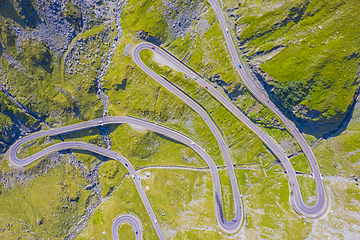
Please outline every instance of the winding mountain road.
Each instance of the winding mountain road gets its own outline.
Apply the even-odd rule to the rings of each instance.
[[[119,240],[118,231],[118,229],[121,223],[125,222],[129,222],[133,226],[135,234],[135,239],[137,240],[141,240],[142,238],[142,233],[143,231],[140,219],[132,215],[128,214],[124,214],[122,215],[121,215],[114,220],[112,227],[112,232],[113,240]]]
[[[230,34],[226,29],[228,28],[222,9],[217,0],[207,0],[212,6],[216,14],[223,32],[224,37],[230,54],[236,69],[247,87],[257,99],[267,106],[281,119],[288,129],[298,142],[310,163],[315,181],[318,198],[316,203],[313,207],[309,207],[304,204],[301,198],[301,195],[298,186],[293,186],[294,194],[295,206],[300,213],[308,217],[318,217],[326,211],[327,201],[326,195],[322,181],[320,171],[314,154],[313,153],[311,148],[303,136],[293,122],[289,120],[275,104],[269,100],[267,96],[252,82],[244,70],[245,69],[239,67],[240,60]],[[291,164],[288,162],[285,167],[289,174],[290,180],[293,184],[296,177],[292,174],[293,170]]]
[[[205,162],[208,165],[212,175],[214,189],[215,205],[215,210],[217,219],[221,227],[225,226],[224,232],[225,231],[233,232],[240,227],[238,226],[239,222],[235,222],[224,220],[223,211],[220,181],[216,165],[212,159],[201,146],[192,139],[181,133],[166,127],[135,118],[125,117],[121,117],[107,116],[109,117],[98,118],[93,120],[59,128],[35,133],[18,140],[9,149],[9,161],[16,166],[26,166],[52,152],[67,149],[80,149],[85,150],[120,161],[127,169],[130,175],[134,176],[133,180],[148,213],[160,239],[165,239],[165,238],[157,221],[153,210],[141,185],[140,180],[130,162],[124,157],[115,152],[95,145],[82,142],[62,142],[48,147],[24,159],[19,159],[17,156],[17,152],[20,147],[27,142],[42,137],[69,133],[93,127],[102,126],[108,124],[120,124],[124,123],[131,124],[131,126],[139,126],[143,128],[165,136],[175,140],[187,146],[195,151]],[[241,203],[240,196],[238,196],[238,203],[241,207]],[[240,209],[237,214],[242,214],[241,208]],[[238,191],[236,195],[240,195]]]
[[[216,165],[206,151],[192,139],[174,130],[139,119],[127,117],[105,117],[56,129],[35,133],[18,140],[9,148],[9,159],[15,166],[25,166],[52,152],[67,149],[81,149],[96,153],[119,161],[127,168],[132,178],[158,235],[160,239],[165,239],[164,235],[143,189],[139,178],[130,162],[124,157],[115,152],[94,145],[81,142],[64,142],[53,145],[25,159],[18,159],[16,152],[25,143],[40,137],[63,134],[93,127],[101,126],[107,124],[119,124],[126,123],[140,126],[154,132],[168,137],[190,147],[207,163],[212,174],[214,188],[215,208],[217,220],[221,229],[228,233],[234,233],[239,230],[243,221],[243,210],[239,191],[230,155],[229,150],[219,129],[215,122],[203,107],[173,84],[156,74],[143,63],[139,55],[142,50],[149,49],[160,55],[174,66],[206,88],[211,95],[215,98],[235,116],[250,128],[261,140],[281,161],[288,175],[293,194],[294,207],[298,212],[307,217],[318,217],[326,210],[327,200],[319,169],[314,154],[303,136],[293,123],[261,92],[249,78],[243,69],[239,67],[240,61],[231,37],[221,8],[216,0],[209,0],[218,17],[230,55],[237,71],[248,88],[256,98],[276,113],[297,140],[310,163],[316,183],[317,201],[312,207],[304,204],[294,169],[285,154],[275,141],[252,122],[231,102],[210,85],[195,72],[166,52],[149,43],[141,43],[134,47],[132,56],[137,65],[147,74],[177,96],[202,117],[214,135],[218,142],[228,170],[234,199],[235,209],[234,219],[229,221],[224,218],[220,183]],[[131,215],[121,215],[114,221],[112,230],[113,238],[118,239],[117,230],[122,221],[129,221],[134,227],[137,240],[142,238],[142,226],[138,219]]]
[[[133,48],[132,56],[137,65],[146,73],[168,90],[173,93],[183,101],[196,112],[199,114],[209,127],[219,144],[220,149],[223,155],[230,179],[234,201],[235,217],[230,221],[226,220],[223,215],[223,211],[218,212],[218,222],[223,231],[230,233],[236,232],[240,229],[243,217],[242,212],[242,205],[238,187],[229,150],[221,133],[218,127],[208,114],[204,108],[183,92],[177,87],[154,72],[143,63],[140,57],[140,52],[145,49],[153,50],[154,46],[150,43],[140,43]],[[189,75],[189,70],[164,51],[163,51],[156,47],[156,52],[162,55],[167,60],[184,70]],[[220,197],[216,199],[220,207],[222,204],[222,199],[220,194]]]
[[[268,97],[251,81],[244,69],[239,67],[241,63],[239,58],[234,44],[231,37],[230,32],[226,31],[228,27],[221,8],[219,4],[216,0],[207,0],[212,6],[217,16],[222,29],[225,40],[230,54],[233,62],[237,71],[241,77],[243,81],[254,96],[265,105],[269,107],[283,122],[299,143],[302,149],[309,159],[314,173],[317,172],[319,173],[319,169],[316,163],[316,159],[312,151],[312,150],[299,130],[282,112],[274,103],[270,101]]]
[[[180,88],[169,82],[155,73],[143,63],[140,57],[140,52],[145,49],[153,51],[167,61],[170,66],[176,66],[177,71],[181,71],[196,81],[201,85],[206,88],[209,93],[215,98],[235,116],[250,128],[272,152],[272,153],[276,155],[282,163],[288,175],[293,191],[294,207],[298,212],[307,217],[319,217],[326,209],[327,200],[320,173],[318,168],[313,168],[318,198],[314,206],[308,206],[304,204],[296,176],[296,174],[289,160],[277,143],[269,136],[258,127],[246,116],[231,102],[188,67],[166,52],[150,43],[145,42],[135,46],[133,50],[133,56],[134,60],[141,69],[158,82],[182,100],[202,117],[214,134],[220,145],[222,152],[224,155],[231,183],[233,188],[234,200],[237,201],[238,192],[234,192],[234,189],[238,191],[237,188],[233,187],[236,182],[235,176],[229,153],[224,141],[217,127],[212,121],[203,108],[197,103],[180,90]],[[317,167],[316,158],[310,161]],[[235,206],[235,211],[238,210]]]
[[[153,210],[141,185],[140,180],[136,175],[135,170],[129,161],[124,157],[115,152],[95,145],[82,142],[62,142],[51,146],[36,153],[29,157],[20,160],[17,156],[17,151],[24,143],[42,137],[60,135],[93,127],[102,126],[105,124],[114,124],[129,123],[146,127],[166,136],[169,130],[163,127],[133,118],[121,117],[104,117],[60,128],[35,133],[20,139],[9,148],[9,161],[16,166],[26,166],[52,152],[67,149],[80,149],[95,153],[121,162],[127,169],[130,175],[133,176],[133,180],[147,211],[150,218],[160,239],[165,239],[160,227],[156,220],[156,217]]]

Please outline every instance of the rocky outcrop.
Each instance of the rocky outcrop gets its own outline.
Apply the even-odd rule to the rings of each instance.
[[[163,0],[164,4],[169,8],[164,12],[165,19],[172,33],[172,38],[177,38],[185,36],[195,20],[197,21],[200,20],[200,10],[202,10],[204,6],[195,1],[186,0],[183,2],[175,1],[177,0],[169,1]]]
[[[108,25],[103,31],[104,38],[103,42],[107,52],[97,57],[101,59],[102,64],[99,65],[99,70],[93,84],[89,89],[95,96],[100,87],[101,77],[106,71],[115,48],[121,36],[121,31],[119,21],[124,1],[111,0],[107,1],[91,0],[86,1],[76,0],[25,0],[19,1],[14,0],[0,2],[0,8],[8,10],[0,12],[0,48],[0,57],[4,58],[5,65],[0,67],[0,84],[4,87],[3,91],[8,97],[9,101],[2,101],[16,104],[9,111],[1,111],[0,120],[7,119],[8,123],[3,125],[0,134],[0,151],[5,151],[8,145],[24,134],[38,130],[41,122],[45,122],[48,116],[57,116],[62,114],[59,110],[63,110],[66,114],[78,116],[80,106],[77,96],[66,94],[70,101],[70,107],[66,106],[55,110],[36,109],[32,108],[40,101],[46,102],[51,100],[46,98],[40,100],[38,95],[43,90],[38,88],[39,93],[23,92],[16,84],[15,79],[19,76],[33,82],[39,81],[39,85],[42,80],[44,70],[51,74],[59,68],[62,56],[68,49],[73,39],[78,35],[94,27],[104,24]],[[64,87],[56,85],[50,90],[61,94]],[[114,36],[114,29],[110,27],[110,22],[115,22],[120,29],[116,29],[118,34]],[[37,52],[38,45],[44,46],[46,51],[42,55]],[[65,69],[72,74],[77,69],[74,63],[74,67]],[[95,40],[91,38],[84,40],[80,38],[81,44],[87,45],[87,41]],[[37,120],[37,122],[29,121],[29,117]],[[82,54],[82,50],[78,48],[79,54]],[[45,85],[52,84],[46,81]],[[103,94],[99,94],[103,100]]]
[[[143,31],[145,30],[141,30],[136,32],[136,37],[145,41],[147,41],[159,46],[160,45],[162,44],[163,40],[157,37],[150,35],[148,34],[150,33]]]
[[[255,63],[251,57],[248,62],[249,67],[253,72],[256,77],[253,81],[259,81],[262,85],[272,100],[297,126],[304,133],[312,135],[318,138],[323,137],[329,136],[338,131],[346,123],[351,116],[355,105],[359,97],[360,93],[360,85],[356,91],[352,102],[344,113],[339,112],[338,114],[329,118],[324,118],[323,113],[315,110],[310,109],[306,106],[300,103],[290,108],[287,108],[282,101],[274,92],[274,85],[277,81],[261,70],[258,63]]]

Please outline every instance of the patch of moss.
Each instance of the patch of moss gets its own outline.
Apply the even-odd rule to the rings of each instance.
[[[81,7],[74,5],[74,3],[70,0],[65,2],[65,6],[64,15],[65,19],[78,31],[80,31],[82,27],[83,23]]]
[[[221,185],[222,197],[223,201],[223,205],[224,217],[229,221],[233,219],[235,215],[234,216],[234,211],[235,207],[233,197],[231,184],[229,176],[227,172],[228,171],[219,171],[219,176]]]
[[[101,167],[99,171],[100,179],[101,184],[102,182],[102,196],[104,197],[109,195],[115,188],[119,186],[122,180],[127,172],[126,168],[119,162],[114,160],[110,160],[110,161],[105,162]]]
[[[309,86],[304,86],[304,84],[300,82],[288,81],[285,85],[275,84],[274,88],[274,92],[281,100],[281,101],[285,108],[292,108],[296,105],[303,101],[308,95],[309,91]]]
[[[300,154],[294,157],[289,159],[290,163],[294,164],[293,165],[294,170],[298,172],[305,173],[311,173],[310,166],[307,160],[307,159],[304,154]]]
[[[42,67],[43,68],[50,73],[52,72],[51,66],[52,58],[49,47],[48,47],[44,41],[40,41],[31,38],[27,39],[24,39],[21,44],[21,47],[22,51],[18,57],[20,59],[24,59],[26,63],[31,71],[32,75],[35,75],[38,71],[38,67]],[[35,78],[40,78],[38,79],[42,80],[42,76],[40,74],[39,76],[35,76]]]
[[[164,8],[163,2],[158,0],[154,1],[150,0],[143,0],[139,1],[133,0],[127,1],[126,7],[122,15],[121,22],[124,27],[129,31],[134,34],[139,31],[143,31],[154,37],[164,40],[168,37],[167,29],[167,25],[165,21],[164,17],[161,13],[163,12]]]
[[[13,50],[13,47],[14,49],[16,43],[17,37],[13,30],[9,24],[3,24],[1,30],[1,36],[4,41],[4,42],[6,45],[7,46]]]
[[[163,226],[165,236],[170,237],[172,230],[177,230],[185,228],[196,228],[201,226],[210,224],[216,227],[215,212],[213,204],[212,180],[209,173],[203,172],[180,170],[158,169],[147,169],[138,174],[143,178],[142,183],[144,188],[149,187],[146,193],[157,217],[160,225]],[[193,217],[197,216],[196,221]],[[147,173],[149,177],[145,177]]]

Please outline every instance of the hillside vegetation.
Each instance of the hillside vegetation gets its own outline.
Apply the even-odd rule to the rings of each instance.
[[[59,126],[90,119],[101,115],[103,111],[103,105],[97,96],[98,87],[97,78],[105,64],[110,44],[114,39],[116,31],[109,24],[104,24],[105,20],[112,20],[115,13],[121,10],[111,11],[108,15],[104,13],[105,9],[101,10],[100,4],[91,1],[87,3],[76,1],[18,1],[0,1],[0,86],[1,90],[0,97],[0,152],[5,152],[9,145],[22,135],[39,129],[42,122],[49,126]]]
[[[331,204],[329,211],[320,219],[305,218],[294,211],[291,201],[292,192],[284,170],[277,160],[256,135],[226,109],[203,87],[183,74],[158,62],[150,50],[141,51],[141,59],[153,71],[164,76],[205,108],[218,126],[228,145],[243,203],[244,224],[238,233],[228,235],[221,231],[216,220],[212,179],[204,161],[190,148],[176,141],[133,125],[113,124],[30,141],[23,145],[17,156],[23,158],[62,141],[79,141],[109,148],[127,158],[133,165],[160,225],[167,239],[269,239],[339,238],[352,239],[359,231],[360,220],[359,189],[358,180],[360,169],[360,102],[351,111],[358,83],[359,22],[357,1],[283,0],[233,0],[222,2],[234,36],[240,43],[239,49],[251,69],[257,72],[275,102],[290,116],[305,121],[317,131],[308,131],[313,135],[338,126],[349,111],[352,120],[342,125],[342,129],[327,139],[306,135],[314,150]],[[151,42],[169,51],[204,77],[206,81],[239,107],[253,122],[273,138],[285,151],[298,175],[304,201],[311,206],[316,200],[315,186],[307,160],[297,143],[279,119],[271,110],[255,99],[242,82],[231,61],[217,17],[208,1],[116,0],[5,0],[0,2],[0,136],[0,152],[5,152],[16,139],[31,132],[64,126],[102,116],[132,116],[169,127],[189,136],[206,150],[218,167],[224,205],[224,216],[230,220],[235,213],[229,176],[216,139],[200,116],[174,94],[168,91],[138,67],[132,57],[132,47],[143,41]],[[110,239],[112,223],[117,216],[124,213],[137,215],[144,227],[144,239],[159,239],[129,173],[120,162],[79,150],[69,150],[50,154],[24,168],[15,168],[9,162],[6,154],[0,154],[0,239],[30,238],[35,239]],[[120,239],[134,238],[134,233],[129,225],[119,227]]]
[[[342,0],[302,0],[292,1],[274,0],[270,1],[250,0],[227,2],[228,15],[234,26],[241,50],[245,56],[250,66],[258,72],[261,79],[267,86],[268,91],[275,89],[273,96],[278,105],[294,117],[313,123],[327,124],[320,131],[325,133],[338,127],[352,107],[359,84],[359,68],[360,32],[359,15],[360,2],[355,0],[346,1]],[[288,95],[286,88],[293,86]],[[320,127],[320,124],[312,126]]]

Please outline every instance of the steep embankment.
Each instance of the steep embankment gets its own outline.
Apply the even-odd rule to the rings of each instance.
[[[336,129],[344,120],[353,107],[354,100],[357,96],[357,91],[359,84],[359,61],[360,39],[358,34],[360,27],[358,22],[359,14],[357,10],[360,6],[358,1],[345,1],[341,0],[331,1],[310,0],[290,1],[273,1],[269,2],[244,0],[239,3],[231,2],[226,7],[226,12],[234,27],[239,43],[239,48],[250,66],[257,74],[274,100],[287,114],[300,121],[304,131],[320,136]]]
[[[0,86],[3,91],[0,92],[1,105],[0,112],[0,152],[4,152],[11,143],[20,136],[40,128],[40,122],[45,122],[47,126],[59,126],[93,118],[102,115],[103,105],[97,96],[101,85],[97,80],[108,60],[110,46],[119,38],[117,29],[112,25],[122,9],[115,2],[87,1],[54,1],[42,0],[26,1],[1,1],[0,9]]]
[[[106,104],[99,100],[102,77],[107,70],[113,51],[122,32],[117,25],[124,1],[96,1],[67,0],[63,1],[51,0],[6,0],[0,2],[0,206],[0,220],[0,239],[27,238],[64,238],[73,237],[86,222],[93,210],[100,202],[101,194],[97,186],[99,169],[102,163],[101,158],[72,152],[52,154],[25,169],[8,166],[4,153],[14,141],[27,133],[50,127],[57,127],[102,116]],[[101,138],[104,130],[92,129],[81,134],[62,136],[61,140],[76,138],[102,146],[103,142]],[[23,147],[19,154],[24,156],[33,151],[52,144],[60,140],[56,137],[39,140]]]

